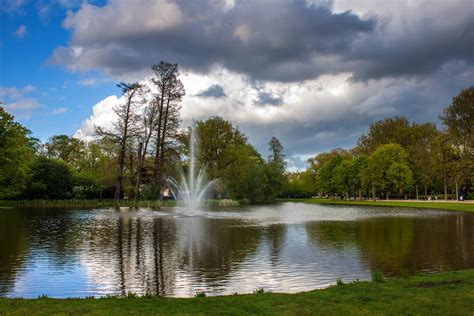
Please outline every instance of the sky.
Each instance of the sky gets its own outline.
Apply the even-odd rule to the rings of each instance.
[[[460,90],[474,84],[474,2],[470,0],[386,0],[382,1],[320,0],[195,0],[107,0],[94,1],[68,0],[0,0],[0,99],[7,110],[44,142],[52,135],[65,134],[88,140],[94,138],[94,126],[110,127],[113,119],[113,106],[120,101],[120,91],[114,84],[118,82],[147,81],[151,73],[151,66],[161,61],[178,62],[186,93],[181,109],[182,127],[216,114],[223,117],[239,127],[263,156],[267,155],[268,141],[275,135],[284,145],[289,167],[293,170],[304,168],[306,159],[318,153],[338,147],[351,148],[372,122],[391,116],[406,116],[410,121],[440,123],[438,116]]]

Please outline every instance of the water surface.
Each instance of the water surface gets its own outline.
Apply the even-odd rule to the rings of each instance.
[[[104,209],[85,210],[33,209],[0,210],[0,296],[17,297],[36,297],[43,294],[53,297],[80,297],[133,292],[140,294],[148,293],[172,296],[193,296],[198,291],[206,291],[208,295],[219,295],[251,292],[258,288],[276,292],[297,292],[332,285],[339,276],[345,281],[369,279],[372,271],[381,271],[384,275],[393,276],[403,273],[432,272],[470,268],[474,268],[474,213],[351,206],[335,206],[299,203],[283,203],[278,205],[255,206],[232,210],[208,211],[198,214],[188,214],[182,208],[157,211],[149,209],[128,210]]]

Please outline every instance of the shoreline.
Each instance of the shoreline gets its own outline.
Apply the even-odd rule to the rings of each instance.
[[[43,296],[36,299],[8,298],[0,298],[0,314],[50,315],[55,314],[144,314],[221,314],[224,310],[230,314],[303,314],[308,313],[357,315],[362,314],[385,314],[388,310],[392,314],[404,314],[408,311],[414,314],[461,314],[468,315],[474,313],[474,269],[393,278],[386,280],[374,277],[372,282],[362,281],[347,283],[340,282],[336,285],[326,288],[293,294],[267,293],[258,290],[251,294],[241,294],[225,296],[182,298],[169,298],[157,296],[148,296],[138,297],[133,294],[121,297],[83,298],[54,299]]]
[[[317,204],[338,205],[367,206],[392,207],[418,208],[421,209],[432,209],[454,211],[474,212],[474,201],[448,201],[440,200],[434,201],[400,200],[378,200],[374,201],[370,200],[345,200],[310,198],[291,198],[287,199],[278,199],[279,202],[288,202],[311,203]]]

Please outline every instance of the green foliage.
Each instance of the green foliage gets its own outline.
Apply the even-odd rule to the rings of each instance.
[[[284,192],[280,195],[288,198],[307,198],[313,196],[317,190],[315,181],[315,177],[313,175],[310,170],[307,170],[303,172],[296,172],[288,174],[287,179],[285,185]]]
[[[462,150],[472,157],[474,154],[474,86],[462,90],[458,95],[454,97],[452,103],[445,109],[441,118],[444,125],[448,128],[448,133],[457,145],[461,146]]]
[[[202,298],[206,297],[206,293],[203,291],[199,291],[195,293],[195,297],[198,298]]]
[[[386,173],[388,183],[390,187],[397,190],[401,193],[406,189],[410,189],[413,185],[413,175],[407,163],[400,162],[394,161],[390,166]]]
[[[284,188],[287,180],[284,174],[283,148],[276,138],[272,139],[270,148],[272,152],[270,162],[265,162],[256,150],[247,142],[247,137],[229,122],[219,117],[212,117],[205,121],[197,121],[196,126],[197,139],[199,148],[197,158],[199,165],[206,166],[209,178],[218,179],[218,183],[214,190],[214,195],[219,198],[226,197],[239,200],[246,200],[253,203],[260,203],[273,200],[276,196],[280,195]],[[182,147],[187,148],[189,143],[189,134],[181,137]],[[184,149],[183,154],[189,154]]]
[[[342,279],[341,278],[337,278],[336,281],[336,285],[338,286],[342,286],[346,284],[342,281]]]
[[[42,157],[38,157],[31,166],[30,175],[30,179],[26,190],[23,197],[30,199],[38,198],[55,199],[68,198],[72,195],[73,177],[66,163],[61,161],[53,160]]]
[[[76,199],[92,199],[100,197],[101,188],[97,177],[91,174],[83,173],[77,173],[73,175],[72,184],[72,197]]]
[[[262,288],[260,287],[253,291],[253,294],[261,294],[265,293],[265,292],[264,288]]]
[[[5,198],[10,198],[18,196],[25,188],[28,178],[28,164],[32,156],[32,151],[30,140],[27,136],[31,133],[20,124],[14,121],[14,117],[8,113],[0,106],[0,199]]]
[[[373,271],[372,274],[372,281],[375,282],[381,283],[385,282],[385,280],[382,273],[378,271]]]
[[[409,170],[407,160],[408,156],[405,150],[398,144],[386,144],[379,147],[370,155],[367,167],[363,173],[363,176],[366,182],[373,188],[383,190],[388,197],[393,188],[393,184],[397,183],[398,186],[407,187],[411,184],[412,176]],[[401,170],[407,173],[400,178],[396,176],[395,172]],[[388,173],[392,166],[392,173]]]

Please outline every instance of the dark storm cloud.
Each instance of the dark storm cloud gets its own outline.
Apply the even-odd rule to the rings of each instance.
[[[127,14],[138,20],[143,13],[136,6],[138,2],[111,1],[108,6],[100,8],[85,4],[80,10],[66,19],[65,25],[71,28],[73,32],[70,47],[58,47],[50,60],[54,63],[62,64],[74,69],[101,69],[109,73],[117,75],[146,68],[162,59],[179,62],[184,68],[205,72],[213,65],[218,64],[236,72],[248,74],[255,79],[286,81],[296,81],[313,77],[330,72],[338,72],[339,67],[333,68],[326,62],[313,62],[314,58],[328,56],[342,58],[341,53],[349,51],[352,44],[359,34],[369,33],[375,28],[375,21],[371,19],[363,19],[351,12],[334,13],[326,6],[309,6],[303,1],[280,1],[237,1],[233,7],[226,11],[221,8],[209,6],[215,1],[180,2],[176,16],[176,21],[171,21],[168,26],[133,31],[123,30],[113,25],[123,20],[122,15]],[[145,18],[134,23],[148,23]],[[130,10],[123,10],[126,5]],[[161,19],[153,15],[154,19]]]
[[[353,73],[356,80],[429,74],[448,61],[460,59],[472,65],[474,57],[474,8],[469,9],[469,2],[458,7],[461,13],[448,23],[439,23],[445,17],[440,13],[420,12],[420,19],[407,20],[409,27],[392,22],[393,17],[385,18],[374,15],[370,18],[360,16],[350,11],[335,14],[328,5],[309,5],[304,1],[236,1],[234,6],[225,8],[224,1],[209,0],[168,2],[164,0],[155,1],[157,15],[147,15],[146,5],[151,2],[115,0],[102,7],[84,4],[82,8],[66,19],[65,24],[73,33],[69,47],[57,47],[50,60],[54,63],[65,65],[73,69],[100,69],[114,75],[145,69],[162,59],[177,62],[187,69],[206,73],[212,65],[219,64],[230,70],[249,75],[252,79],[289,82],[315,78],[321,75],[345,72]],[[125,16],[135,23],[129,28],[120,29]],[[151,21],[163,21],[156,26]]]
[[[222,86],[216,84],[211,86],[205,90],[202,91],[197,94],[197,96],[202,97],[209,98],[207,97],[218,98],[224,97],[226,96]]]

